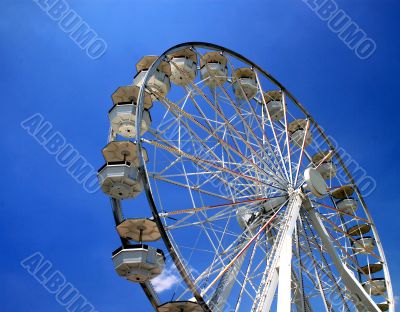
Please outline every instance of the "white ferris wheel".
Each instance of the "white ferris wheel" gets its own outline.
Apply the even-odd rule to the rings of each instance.
[[[164,312],[227,311],[394,311],[394,302],[389,273],[380,239],[363,197],[352,175],[332,143],[307,110],[273,77],[250,60],[228,49],[209,43],[192,42],[178,45],[169,49],[160,56],[145,56],[136,65],[137,73],[132,84],[118,88],[112,96],[114,106],[108,111],[111,125],[108,143],[102,151],[106,162],[98,174],[102,190],[110,197],[117,229],[122,246],[113,252],[113,262],[118,275],[130,281],[140,284],[155,310]],[[167,299],[152,286],[152,281],[166,269],[166,262],[175,267],[182,280],[181,287],[175,287],[173,296]],[[145,193],[149,207],[137,207],[133,198]],[[128,210],[140,211],[141,217],[125,217]]]

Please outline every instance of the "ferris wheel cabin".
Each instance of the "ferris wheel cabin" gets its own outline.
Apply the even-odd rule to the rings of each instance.
[[[157,309],[158,312],[200,312],[204,311],[198,303],[191,301],[173,301],[162,304]]]
[[[137,156],[137,147],[135,143],[128,141],[112,141],[102,150],[106,163],[98,172],[98,176],[103,192],[114,198],[119,199],[133,198],[140,194],[143,189],[143,187],[138,175],[138,170],[139,162]],[[147,152],[143,149],[143,157],[146,162],[148,159]]]
[[[367,293],[372,295],[374,296],[378,296],[384,294],[386,291],[386,283],[384,278],[373,278],[364,283],[363,282],[363,287]]]
[[[228,77],[227,58],[219,52],[208,52],[201,57],[200,62],[200,69],[201,79],[205,81],[203,82],[210,87],[215,87],[221,85],[227,81]]]
[[[304,146],[307,146],[311,144],[312,140],[312,136],[311,132],[306,130],[307,120],[305,119],[296,119],[288,125],[288,130],[290,134],[290,137],[294,145],[298,147],[302,147],[304,140]],[[305,141],[304,139],[305,136]]]
[[[162,61],[152,76],[148,80],[146,86],[151,93],[154,100],[160,97],[162,98],[167,95],[171,87],[170,80],[171,72],[171,68],[169,62]],[[144,56],[136,65],[137,73],[134,79],[133,84],[139,87],[141,87],[144,81],[145,76],[153,63],[159,56]]]
[[[324,151],[326,152],[322,152],[315,154],[312,158],[312,160],[315,166],[317,166],[317,170],[325,180],[329,180],[336,176],[337,168],[335,164],[333,163],[332,159],[332,155],[330,155],[330,151]]]
[[[117,274],[126,279],[133,282],[143,283],[161,274],[165,263],[165,257],[163,251],[144,244],[138,244],[136,245],[131,245],[119,248],[113,252],[112,257],[113,263]]]
[[[358,203],[357,202],[352,196],[354,192],[354,190],[353,186],[349,185],[345,185],[336,189],[331,193],[332,197],[336,199],[335,203],[336,207],[339,211],[344,213],[347,214],[354,214],[358,207]]]
[[[171,72],[170,81],[177,85],[182,86],[191,84],[194,80],[197,74],[197,54],[193,50],[189,49],[184,49],[179,51],[178,51],[169,55]]]
[[[273,90],[263,93],[263,98],[265,101],[268,112],[271,118],[271,120],[276,121],[281,120],[284,116],[283,106],[282,99],[282,94],[277,90]],[[263,100],[262,103],[260,104],[263,104]]]
[[[232,85],[235,96],[238,100],[249,100],[253,98],[257,93],[258,88],[257,86],[256,77],[254,71],[250,68],[238,68],[235,72],[235,80]]]
[[[114,105],[109,112],[109,118],[113,131],[119,135],[128,138],[132,138],[136,137],[136,107],[138,98],[139,90],[138,86],[123,86],[125,87],[120,87],[113,93],[112,98]],[[144,99],[144,109],[141,124],[141,134],[144,134],[149,128],[151,124],[151,117],[148,110],[152,107],[152,101],[149,94],[145,92]]]
[[[114,198],[119,199],[134,198],[142,192],[143,188],[138,176],[138,171],[136,167],[129,162],[125,161],[120,162],[114,162],[108,163],[99,169],[98,176],[100,183],[103,192]]]

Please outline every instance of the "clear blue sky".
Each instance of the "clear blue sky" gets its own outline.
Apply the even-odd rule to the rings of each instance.
[[[1,154],[2,165],[0,210],[2,223],[0,230],[0,275],[0,311],[65,311],[51,295],[21,267],[20,260],[39,250],[99,311],[152,311],[138,286],[127,283],[116,276],[110,259],[111,252],[119,245],[108,200],[101,192],[89,195],[19,124],[35,113],[41,113],[96,169],[104,163],[100,151],[106,141],[108,126],[107,112],[111,105],[110,94],[119,86],[130,82],[135,72],[134,65],[141,56],[160,53],[175,44],[187,41],[206,41],[225,46],[246,56],[274,75],[306,106],[316,119],[360,164],[377,181],[377,189],[366,199],[379,231],[390,267],[395,295],[400,296],[400,249],[398,176],[400,172],[399,159],[399,111],[397,97],[400,67],[399,18],[400,3],[394,0],[370,0],[336,1],[377,44],[377,51],[367,60],[361,60],[341,42],[302,0],[225,1],[221,0],[198,1],[68,0],[69,5],[107,42],[108,48],[104,56],[96,60],[90,59],[35,2],[28,0],[2,0],[0,4],[0,66],[3,132]]]

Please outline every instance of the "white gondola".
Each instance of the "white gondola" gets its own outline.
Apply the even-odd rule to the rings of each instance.
[[[114,105],[119,104],[133,104],[137,105],[138,97],[140,89],[138,86],[132,85],[128,85],[130,86],[126,86],[118,87],[117,89],[112,95],[112,100],[114,104]],[[148,93],[145,93],[144,98],[144,109],[148,110],[152,108],[153,104],[151,99]]]
[[[312,161],[315,165],[316,166],[320,165],[321,163],[328,162],[332,160],[333,154],[331,151],[323,151],[317,153],[312,157]]]
[[[168,93],[171,87],[170,80],[171,72],[171,68],[169,62],[162,61],[152,76],[148,80],[146,86],[149,92],[151,91],[153,100],[157,99],[159,97],[165,97]],[[145,77],[149,69],[153,63],[158,57],[156,56],[144,56],[136,65],[137,73],[134,80],[133,84],[141,88]]]
[[[205,54],[204,54],[200,60],[200,70],[201,78],[207,86],[213,87],[221,85],[227,81],[228,77],[227,58],[219,52],[210,52]]]
[[[342,186],[337,188],[333,190],[331,194],[334,198],[339,199],[351,198],[349,197],[354,193],[354,189],[352,185],[344,185]]]
[[[297,147],[302,147],[303,141],[305,136],[305,144],[303,145],[308,146],[312,141],[312,136],[311,131],[307,131],[307,135],[306,132],[306,127],[307,121],[304,119],[298,119],[291,122],[288,126],[288,130],[290,134],[290,137],[294,145],[299,146]]]
[[[114,132],[124,137],[131,138],[136,137],[136,106],[139,92],[139,88],[136,86],[123,86],[125,87],[120,87],[113,93],[112,98],[114,105],[109,112],[109,119]],[[152,101],[149,93],[144,93],[144,106],[143,117],[141,123],[141,134],[147,132],[151,124],[151,117],[148,109],[152,108]]]
[[[322,152],[318,153],[312,157],[313,163],[317,166],[318,166],[317,170],[325,180],[329,180],[336,176],[337,169],[336,165],[332,162],[332,156],[329,151],[325,151],[327,152]]]
[[[189,49],[184,49],[167,56],[170,60],[171,75],[170,79],[174,84],[182,86],[188,85],[193,82],[197,74],[197,54],[193,50]]]
[[[133,138],[137,136],[136,127],[136,106],[132,104],[127,104],[123,105],[115,105],[109,112],[109,117],[113,131],[122,136],[128,138]],[[141,135],[142,135],[149,130],[151,123],[151,118],[150,114],[147,110],[143,110],[143,117],[141,123]]]
[[[380,262],[376,262],[378,263],[371,263],[359,268],[358,271],[363,274],[366,275],[370,275],[379,272],[383,270],[383,264]]]
[[[317,169],[319,173],[320,171],[321,176],[326,180],[329,180],[336,176],[337,169],[336,165],[332,162],[323,162]]]
[[[105,160],[110,163],[116,162],[127,161],[134,165],[135,167],[139,167],[139,163],[137,145],[130,141],[112,141],[103,148],[102,153]],[[144,161],[147,162],[148,160],[148,156],[147,152],[143,147],[142,152]]]
[[[119,199],[133,198],[140,194],[143,190],[143,186],[139,178],[138,173],[138,169],[134,165],[129,162],[125,161],[115,162],[106,163],[103,167],[99,169],[98,174],[98,178],[103,192],[114,198]]]
[[[382,302],[377,304],[378,308],[382,311],[388,311],[389,309],[389,303],[386,301]]]
[[[336,206],[339,211],[345,213],[350,214],[354,214],[358,207],[357,201],[355,199],[351,198],[346,198],[336,202]]]
[[[270,116],[273,121],[281,120],[284,116],[284,113],[282,99],[282,95],[279,91],[275,90],[273,90],[264,93],[264,98],[268,112]]]
[[[347,233],[352,236],[359,236],[363,235],[367,233],[371,230],[371,225],[363,223],[364,224],[358,224],[353,226],[348,229]]]
[[[252,99],[257,93],[258,88],[257,86],[256,77],[254,71],[250,68],[238,68],[235,72],[235,80],[232,86],[235,95],[238,100]]]
[[[386,292],[386,283],[384,278],[373,278],[375,279],[367,280],[369,281],[363,283],[362,285],[365,290],[367,293],[375,296],[382,295]]]
[[[196,302],[192,301],[172,301],[163,304],[157,307],[157,311],[160,312],[202,312],[203,310],[200,305]]]
[[[374,238],[367,236],[369,237],[363,237],[356,240],[352,242],[353,248],[353,249],[355,253],[368,254],[372,253],[375,247],[375,242]]]
[[[154,248],[150,246],[142,244],[130,245],[123,248],[122,247],[113,252],[112,258],[115,269],[118,275],[130,281],[142,283],[147,281],[161,274],[165,263],[165,258],[162,250]]]
[[[142,218],[135,219],[127,219],[117,225],[116,229],[120,236],[127,239],[132,240],[139,242],[153,242],[158,240],[161,238],[161,234],[159,230],[155,221],[150,219]]]

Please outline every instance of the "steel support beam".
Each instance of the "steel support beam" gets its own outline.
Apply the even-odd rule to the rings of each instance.
[[[332,241],[326,229],[317,213],[314,209],[309,209],[308,213],[311,223],[321,239],[323,244],[331,259],[336,268],[341,275],[343,282],[352,295],[351,299],[354,303],[359,311],[374,311],[378,312],[381,311],[376,304],[367,293],[363,288],[354,275],[345,265],[342,261],[337,253]]]
[[[267,270],[263,289],[260,289],[256,297],[256,301],[253,306],[252,311],[263,312],[270,311],[278,283],[282,285],[278,295],[278,308],[277,312],[290,312],[291,308],[291,294],[292,272],[291,268],[292,250],[292,238],[297,220],[299,216],[300,208],[302,203],[302,199],[299,191],[296,191],[291,194],[284,218],[284,220],[280,225],[276,240],[273,247],[273,258],[271,264]],[[284,290],[285,286],[289,289]],[[282,299],[279,298],[282,294]]]
[[[292,281],[292,268],[291,264],[292,260],[292,235],[288,235],[285,240],[284,245],[283,243],[282,253],[280,257],[279,272],[278,290],[278,294],[277,311],[280,312],[291,312],[291,304],[292,300],[291,296],[292,290],[291,291]]]
[[[156,309],[161,303],[158,296],[153,287],[150,281],[146,281],[146,282],[140,284],[142,288],[142,289],[146,295],[153,307]]]
[[[262,309],[262,312],[269,312],[271,308],[274,297],[278,283],[279,276],[278,275],[278,271],[274,269],[273,274],[269,287],[265,295],[265,300],[264,305]]]

